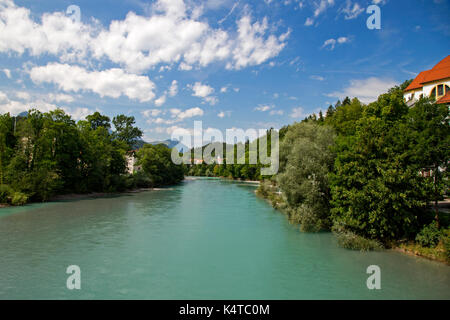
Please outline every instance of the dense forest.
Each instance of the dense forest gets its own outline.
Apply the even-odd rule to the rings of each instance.
[[[327,109],[326,114],[312,115],[302,121],[280,128],[280,169],[277,175],[270,177],[260,177],[260,165],[199,165],[190,167],[187,173],[195,175],[220,176],[237,179],[263,180],[257,192],[271,202],[273,206],[284,212],[293,223],[298,223],[304,232],[332,231],[337,235],[339,243],[344,247],[367,250],[381,248],[400,241],[414,240],[423,247],[432,248],[441,245],[445,247],[446,260],[450,258],[450,236],[448,215],[440,214],[437,209],[437,201],[444,199],[444,194],[448,192],[448,178],[447,163],[450,158],[449,111],[448,106],[435,104],[432,100],[423,98],[410,108],[403,101],[403,90],[410,82],[406,82],[382,94],[375,102],[365,105],[357,99],[346,99]]]
[[[13,117],[8,114],[0,115],[0,203],[18,205],[31,201],[45,201],[57,194],[101,192],[118,192],[141,187],[151,187],[177,183],[184,179],[184,168],[171,163],[170,150],[164,145],[146,145],[137,152],[138,165],[142,166],[143,170],[133,174],[128,174],[126,168],[126,155],[130,155],[135,144],[142,135],[142,131],[136,127],[134,117],[119,115],[112,119],[97,112],[77,122],[60,109],[44,113],[33,109],[21,116]]]

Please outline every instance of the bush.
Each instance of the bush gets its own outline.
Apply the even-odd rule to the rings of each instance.
[[[12,197],[11,204],[14,206],[18,206],[26,204],[28,200],[28,196],[23,193],[19,192],[14,192]]]
[[[343,228],[339,226],[333,226],[333,232],[337,238],[339,246],[347,249],[365,251],[381,250],[384,249],[383,245],[379,242],[375,240],[365,238]]]
[[[449,259],[450,261],[450,228],[448,228],[442,233],[442,237],[441,237],[443,245],[445,251],[445,255],[448,261]]]
[[[327,219],[321,219],[317,212],[319,211],[315,208],[306,204],[301,204],[298,208],[290,210],[290,220],[296,223],[300,224],[300,230],[304,232],[317,232],[325,230],[329,230],[329,224]]]
[[[149,176],[144,172],[142,171],[138,171],[133,175],[134,185],[138,188],[149,188],[153,187],[153,182]]]
[[[440,239],[442,235],[442,233],[439,229],[436,222],[432,222],[432,223],[424,227],[417,235],[415,239],[421,246],[434,248],[438,244]]]
[[[12,188],[7,185],[3,185],[0,185],[0,203],[4,203],[5,204],[10,202],[10,199],[13,193],[13,192]]]

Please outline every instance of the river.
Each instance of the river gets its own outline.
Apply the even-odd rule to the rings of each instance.
[[[104,197],[55,202],[0,209],[0,299],[432,299],[450,299],[450,267],[440,263],[391,251],[375,252],[358,252],[339,248],[331,233],[308,234],[299,232],[298,227],[290,224],[284,216],[254,194],[255,185],[216,179],[199,178],[185,181],[179,186],[160,190]],[[81,290],[67,290],[66,285],[66,268],[70,265],[78,265],[81,271]],[[369,290],[365,282],[369,276],[365,271],[369,265],[378,265],[381,271],[381,290]]]

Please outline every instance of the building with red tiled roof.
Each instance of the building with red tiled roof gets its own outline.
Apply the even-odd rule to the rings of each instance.
[[[422,97],[432,97],[439,103],[450,103],[450,55],[449,55],[438,63],[432,69],[420,72],[418,75],[404,91],[404,97],[406,102],[409,106],[413,105],[416,101]]]

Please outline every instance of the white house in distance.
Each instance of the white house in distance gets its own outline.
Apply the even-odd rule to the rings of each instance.
[[[438,104],[450,104],[450,55],[449,55],[438,63],[432,69],[420,72],[412,82],[404,91],[404,98],[408,106],[411,106],[422,97],[431,97],[435,99]]]
[[[141,166],[137,165],[137,161],[136,154],[137,150],[133,150],[133,151],[128,152],[126,156],[125,156],[127,167],[127,172],[128,174],[132,174],[136,172],[141,170],[142,168]]]

